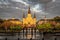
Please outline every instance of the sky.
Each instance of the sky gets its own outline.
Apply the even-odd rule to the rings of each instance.
[[[30,6],[30,10],[31,10],[32,17],[33,17],[35,12],[37,20],[44,18],[44,16],[45,14],[47,18],[52,18],[56,16],[60,16],[60,0],[0,0],[0,18],[4,19],[17,18],[18,20],[18,17],[21,21],[22,20],[23,12],[26,16],[28,9],[29,5]]]

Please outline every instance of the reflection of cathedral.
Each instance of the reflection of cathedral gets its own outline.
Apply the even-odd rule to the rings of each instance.
[[[23,26],[27,26],[31,27],[36,25],[36,15],[34,13],[34,18],[32,18],[31,11],[30,12],[30,7],[29,7],[27,16],[26,18],[24,13],[23,16]]]

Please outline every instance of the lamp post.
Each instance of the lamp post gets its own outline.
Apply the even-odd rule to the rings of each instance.
[[[42,40],[44,40],[44,35],[42,30],[41,34],[42,32]]]
[[[4,39],[7,40],[7,38]]]
[[[35,39],[36,37],[36,28],[34,29],[35,31],[34,30],[35,35]]]
[[[23,29],[23,40],[24,38],[24,27]]]

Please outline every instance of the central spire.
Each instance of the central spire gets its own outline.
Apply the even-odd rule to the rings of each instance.
[[[28,9],[28,14],[32,13],[31,12],[30,9],[30,5]]]

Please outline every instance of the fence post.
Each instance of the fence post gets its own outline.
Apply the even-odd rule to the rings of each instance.
[[[7,38],[4,39],[7,40]]]
[[[19,37],[18,40],[20,40]]]
[[[57,40],[57,38],[53,39],[56,40]]]
[[[44,40],[44,38],[41,39]]]

